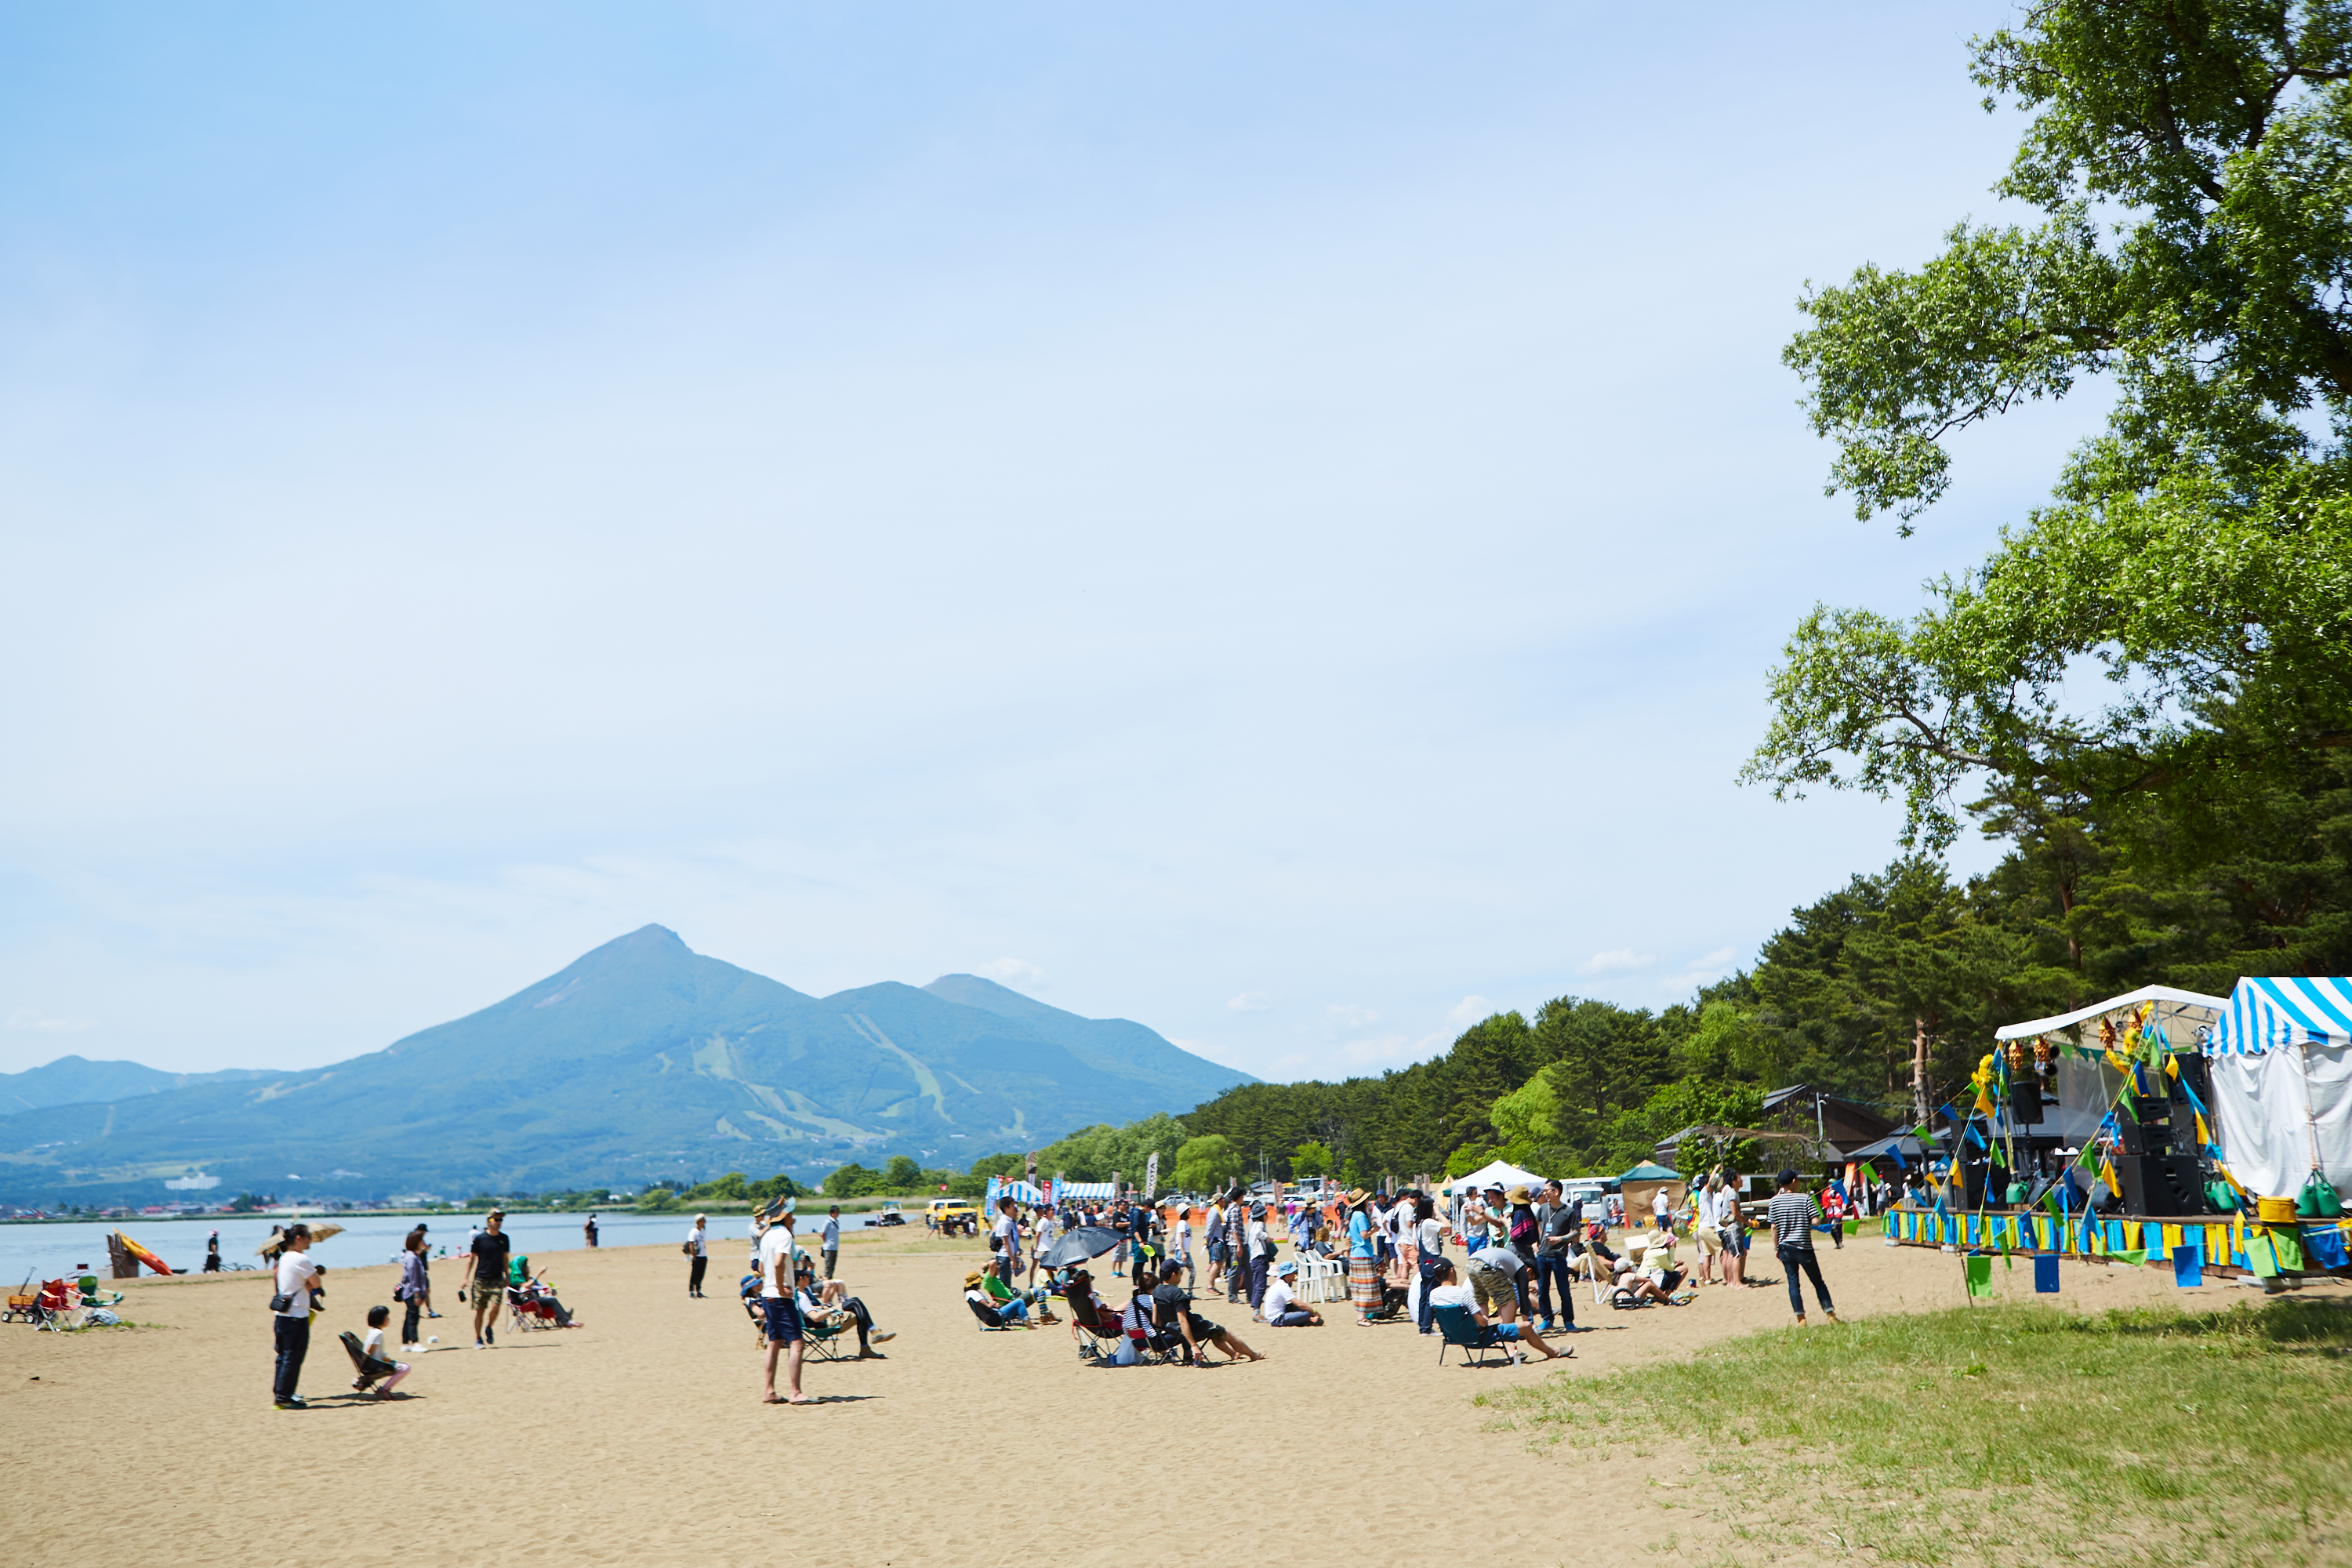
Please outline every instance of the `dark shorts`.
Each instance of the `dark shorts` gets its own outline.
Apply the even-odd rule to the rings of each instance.
[[[771,1342],[786,1343],[800,1341],[803,1336],[802,1321],[795,1302],[786,1298],[762,1298],[761,1304],[765,1320],[766,1336]]]

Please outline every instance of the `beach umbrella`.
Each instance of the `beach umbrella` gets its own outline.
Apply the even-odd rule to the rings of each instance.
[[[1059,1268],[1084,1262],[1111,1250],[1119,1245],[1121,1238],[1115,1230],[1106,1227],[1080,1226],[1068,1231],[1040,1256],[1040,1262],[1048,1268]]]
[[[284,1227],[273,1226],[273,1232],[270,1237],[256,1249],[256,1257],[272,1257],[284,1247]],[[313,1246],[342,1232],[345,1227],[332,1224],[315,1224],[310,1226],[310,1237]]]

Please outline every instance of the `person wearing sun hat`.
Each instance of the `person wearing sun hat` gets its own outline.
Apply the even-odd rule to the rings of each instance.
[[[964,1279],[964,1299],[981,1310],[986,1321],[996,1326],[1025,1325],[1028,1318],[1027,1302],[1018,1297],[1001,1300],[991,1296],[986,1289],[987,1272],[976,1269],[968,1273]]]
[[[1374,1244],[1370,1207],[1370,1194],[1363,1188],[1353,1188],[1343,1195],[1342,1203],[1347,1211],[1349,1292],[1360,1326],[1370,1326],[1375,1321],[1372,1315],[1384,1302],[1380,1263]]]
[[[795,1201],[788,1196],[770,1205],[758,1217],[767,1221],[760,1237],[759,1256],[765,1348],[765,1383],[762,1403],[811,1404],[801,1390],[803,1354],[803,1327],[795,1300],[793,1215]],[[786,1361],[788,1395],[780,1399],[775,1391],[776,1364],[781,1352]]]
[[[1268,1286],[1264,1301],[1263,1316],[1270,1327],[1321,1326],[1323,1321],[1318,1311],[1298,1304],[1292,1287],[1297,1271],[1297,1262],[1286,1259],[1274,1267],[1274,1278]]]

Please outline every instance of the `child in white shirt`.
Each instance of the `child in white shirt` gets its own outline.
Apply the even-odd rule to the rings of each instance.
[[[387,1306],[379,1305],[370,1309],[367,1317],[368,1330],[362,1340],[362,1347],[368,1364],[365,1373],[352,1383],[353,1389],[363,1392],[377,1376],[383,1376],[382,1385],[374,1390],[378,1399],[389,1398],[394,1389],[412,1370],[408,1363],[389,1361],[382,1352],[391,1310]]]

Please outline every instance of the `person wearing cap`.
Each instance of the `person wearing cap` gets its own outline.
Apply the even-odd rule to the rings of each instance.
[[[838,1204],[829,1206],[827,1217],[820,1231],[820,1247],[823,1262],[824,1278],[830,1282],[835,1277],[840,1244],[841,1209]]]
[[[684,1252],[690,1261],[688,1294],[691,1299],[703,1298],[702,1286],[708,1265],[707,1244],[707,1215],[697,1214],[684,1244]]]
[[[1286,1259],[1276,1266],[1264,1300],[1263,1318],[1270,1327],[1322,1326],[1323,1321],[1318,1311],[1298,1304],[1292,1286],[1298,1269],[1295,1260]]]
[[[1137,1281],[1136,1311],[1150,1313],[1148,1327],[1165,1343],[1165,1336],[1172,1333],[1181,1339],[1190,1364],[1202,1365],[1199,1351],[1203,1341],[1215,1345],[1233,1359],[1256,1361],[1266,1359],[1240,1339],[1192,1310],[1193,1297],[1178,1282],[1146,1265]]]
[[[495,1325],[505,1300],[511,1241],[502,1233],[503,1209],[492,1208],[485,1217],[484,1228],[475,1235],[468,1252],[473,1260],[470,1298],[474,1308],[475,1342],[476,1349],[495,1348]]]
[[[764,1349],[763,1403],[808,1404],[801,1386],[803,1356],[803,1330],[795,1300],[793,1215],[796,1201],[783,1197],[768,1205],[759,1251]],[[786,1363],[788,1396],[780,1399],[775,1389],[776,1366],[781,1352]]]

